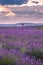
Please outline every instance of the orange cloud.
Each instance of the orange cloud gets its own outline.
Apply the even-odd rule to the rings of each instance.
[[[11,10],[1,5],[0,6],[0,12],[9,12]]]
[[[11,11],[4,16],[16,16],[16,14]]]
[[[16,14],[12,12],[12,10],[4,6],[0,5],[0,13],[2,12],[6,12],[8,13],[4,16],[15,16]]]

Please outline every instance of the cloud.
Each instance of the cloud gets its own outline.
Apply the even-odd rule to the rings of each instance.
[[[20,7],[7,7],[5,6],[3,7],[11,10],[8,12],[6,12],[6,15],[4,11],[3,14],[1,11],[0,15],[0,23],[13,23],[11,24],[16,23],[25,22],[32,23],[32,22],[36,23],[34,22],[39,23],[43,23],[43,6],[34,6],[26,7],[28,6]],[[1,14],[2,13],[2,16]]]
[[[7,7],[0,5],[0,17],[5,16],[16,16],[16,14],[12,12],[12,10]]]
[[[5,7],[1,5],[0,6],[0,13],[3,12],[9,12],[10,10],[10,9]]]
[[[11,5],[15,4],[18,5],[25,4],[29,1],[27,0],[0,0],[0,4],[5,5]]]
[[[36,17],[43,18],[43,6],[40,6],[36,7],[38,6],[34,6],[26,7],[28,6],[20,7],[11,7],[1,6],[0,9],[0,13],[1,11],[4,12],[9,12],[5,15],[10,16],[21,15],[19,16],[24,15],[25,15],[25,14],[30,16],[34,16],[32,17],[36,16],[34,17],[38,18]],[[3,13],[2,12],[2,14],[3,14]]]
[[[13,16],[16,16],[16,14],[11,11],[4,16],[11,16],[9,17]]]
[[[27,14],[34,17],[35,15],[36,18],[40,17],[38,18],[43,18],[43,6],[31,6],[29,7],[26,6],[22,7],[11,7],[12,11],[13,12],[18,15],[23,15]]]

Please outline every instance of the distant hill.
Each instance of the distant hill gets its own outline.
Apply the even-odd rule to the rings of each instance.
[[[0,27],[17,27],[28,26],[43,26],[43,23],[18,23],[16,24],[0,24]]]

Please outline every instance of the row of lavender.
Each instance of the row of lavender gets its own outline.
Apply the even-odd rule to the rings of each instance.
[[[43,65],[43,27],[0,27],[0,65]]]

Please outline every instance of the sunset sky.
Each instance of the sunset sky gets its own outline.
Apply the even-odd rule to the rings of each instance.
[[[43,0],[0,0],[0,24],[12,24],[15,23],[13,24],[18,23],[43,23]]]

